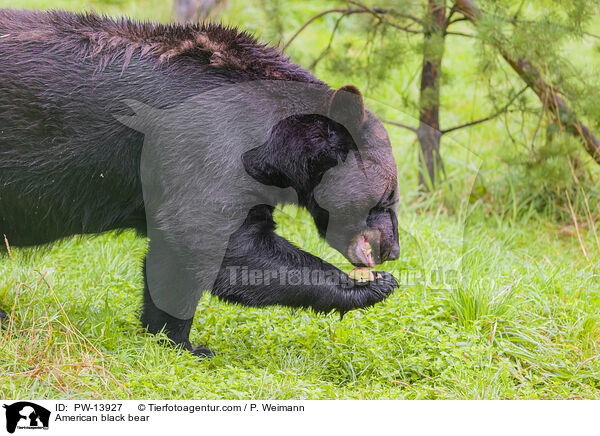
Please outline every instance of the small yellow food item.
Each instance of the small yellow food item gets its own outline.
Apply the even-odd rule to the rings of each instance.
[[[376,280],[372,271],[365,267],[356,267],[347,275],[352,279],[360,283],[364,283]]]

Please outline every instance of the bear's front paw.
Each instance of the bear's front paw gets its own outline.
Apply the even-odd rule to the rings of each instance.
[[[376,300],[372,304],[383,300],[393,293],[394,289],[398,287],[398,283],[395,277],[391,273],[384,271],[373,271],[374,280],[363,284],[369,292]]]
[[[344,293],[345,299],[345,304],[338,308],[341,315],[350,310],[367,307],[382,301],[388,297],[398,286],[398,282],[392,274],[384,271],[372,271],[374,280],[368,281],[362,281],[352,280],[353,284],[350,289],[346,289]]]

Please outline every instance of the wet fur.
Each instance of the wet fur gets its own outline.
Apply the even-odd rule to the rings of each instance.
[[[262,79],[290,80],[313,83],[323,83],[292,62],[276,49],[261,44],[248,34],[220,25],[165,25],[122,19],[115,20],[93,14],[0,10],[0,227],[0,232],[14,246],[39,245],[75,234],[98,233],[115,229],[134,228],[144,236],[146,224],[139,170],[143,135],[116,121],[115,115],[132,115],[122,100],[133,99],[158,108],[171,107],[203,91],[227,84]],[[265,157],[258,153],[247,161],[249,170],[273,185],[286,184],[298,189],[301,204],[313,211],[317,222],[325,220],[315,209],[311,193],[321,174],[336,163],[348,148],[323,148],[323,134],[329,129],[344,129],[319,116],[305,116],[280,126],[265,152],[275,166],[286,167],[286,172],[264,173]],[[370,305],[382,300],[393,290],[396,281],[386,274],[381,281],[348,292],[335,286],[296,288],[281,286],[228,286],[224,275],[220,275],[211,292],[226,300],[252,306],[280,304],[296,307],[310,307],[318,311],[347,310]],[[250,268],[276,269],[281,266],[327,270],[334,267],[294,246],[275,234],[271,206],[257,206],[250,214],[244,226],[233,233],[224,265],[246,265]],[[188,337],[192,319],[179,321],[154,306],[146,286],[141,321],[153,333],[165,328],[172,341],[199,355],[211,355],[206,348],[192,348]],[[393,166],[388,163],[381,175],[383,185],[393,178]],[[294,164],[290,169],[289,150],[284,151],[295,137]]]

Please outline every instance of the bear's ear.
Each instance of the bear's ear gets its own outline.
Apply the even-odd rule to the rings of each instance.
[[[328,116],[335,121],[340,123],[347,128],[357,127],[361,125],[363,121],[365,112],[363,98],[361,92],[353,85],[346,85],[334,91],[329,101],[328,110]]]
[[[291,186],[291,180],[277,168],[277,166],[273,161],[273,156],[268,151],[267,144],[263,144],[263,146],[253,149],[247,151],[242,154],[242,162],[247,173],[255,180],[267,186],[275,186],[281,188],[286,188]]]

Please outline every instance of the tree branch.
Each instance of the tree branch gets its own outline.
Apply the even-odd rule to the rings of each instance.
[[[416,134],[417,132],[417,128],[392,120],[383,119],[381,122],[391,125],[409,130]]]
[[[388,10],[376,7],[370,7],[362,3],[355,0],[346,0],[347,3],[352,4],[370,13],[376,17],[379,18],[379,14],[384,14],[389,12]]]
[[[350,8],[333,8],[321,12],[313,16],[302,25],[294,34],[283,47],[281,50],[285,52],[292,42],[298,37],[301,32],[313,22],[318,19],[326,15],[333,13],[341,13],[345,16],[358,13],[370,13],[370,11],[366,9]]]
[[[311,64],[308,69],[312,71],[316,66],[330,50],[335,36],[341,22],[345,15],[341,15],[336,21],[333,29],[327,46],[318,56]]]
[[[465,17],[461,17],[453,20],[448,21],[447,27],[455,23],[464,21],[468,21],[469,20]]]
[[[583,141],[585,150],[600,165],[600,142],[580,120],[575,113],[559,95],[561,93],[553,85],[545,81],[540,71],[525,57],[514,59],[501,43],[494,44],[504,59],[530,88],[534,91],[542,103],[543,107],[552,115],[554,119],[573,135],[578,136]],[[454,7],[474,24],[477,25],[482,15],[481,11],[472,0],[455,0]]]
[[[600,36],[592,33],[591,32],[583,31],[584,36],[585,35],[596,39],[600,39]]]
[[[294,40],[314,21],[326,15],[334,13],[341,13],[343,17],[354,14],[361,13],[367,13],[372,15],[386,25],[408,33],[417,34],[424,34],[422,30],[411,29],[410,26],[414,24],[422,24],[422,20],[411,15],[397,12],[393,12],[394,15],[409,19],[413,22],[407,26],[403,26],[384,19],[380,15],[391,13],[393,11],[375,7],[370,7],[354,0],[346,0],[347,3],[358,6],[357,8],[334,8],[325,10],[313,16],[302,25],[282,47],[282,51],[286,51]],[[459,32],[448,32],[448,34],[461,36],[472,37],[473,35],[464,34]]]
[[[409,14],[399,12],[392,10],[388,10],[376,7],[372,8],[358,1],[354,0],[345,0],[349,3],[359,7],[371,13],[375,17],[385,24],[397,29],[410,33],[417,34],[423,34],[424,32],[419,30],[411,29],[412,24],[418,24],[422,25],[423,21],[416,17]],[[381,17],[380,14],[391,14],[391,15],[411,20],[413,22],[407,26],[403,26],[392,22],[388,20]]]
[[[408,33],[417,34],[422,34],[425,32],[418,30],[410,29],[410,27],[406,26],[402,26],[395,23],[393,23],[387,20],[383,20],[385,24],[397,29],[400,30],[404,31]]]
[[[469,122],[447,129],[441,130],[441,135],[464,128],[473,126],[493,119],[502,114],[506,112],[509,106],[521,95],[530,87],[527,84],[525,87],[509,100],[509,102],[501,109],[486,117]]]
[[[447,31],[446,30],[445,35],[449,35],[460,36],[471,38],[475,38],[475,35],[465,33],[461,32]],[[456,22],[456,20],[452,21],[455,22]]]

